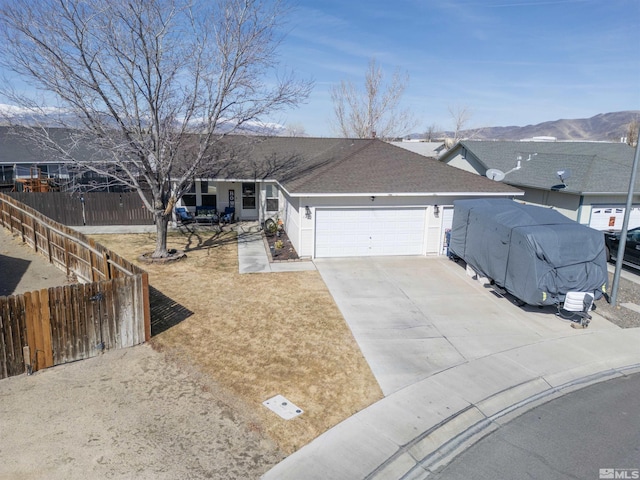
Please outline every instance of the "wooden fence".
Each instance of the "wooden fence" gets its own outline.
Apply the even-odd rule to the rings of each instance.
[[[72,226],[137,225],[153,225],[153,216],[144,206],[137,192],[110,193],[106,192],[70,193],[56,192],[41,193],[37,192],[11,192],[9,196],[45,215],[56,222]]]
[[[127,347],[142,343],[151,337],[148,274],[140,268],[83,235],[50,219],[4,194],[0,194],[0,223],[14,233],[18,233],[24,242],[70,276],[74,274],[80,283],[0,298],[0,379],[6,377],[95,356],[108,349]]]

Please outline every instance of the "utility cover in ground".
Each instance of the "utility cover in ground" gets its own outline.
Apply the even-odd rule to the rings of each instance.
[[[303,410],[299,408],[281,395],[277,395],[263,402],[264,407],[265,406],[284,419],[288,420],[294,418],[299,415],[303,413]]]

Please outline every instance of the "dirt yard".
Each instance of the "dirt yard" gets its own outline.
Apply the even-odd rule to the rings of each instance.
[[[147,345],[109,352],[99,357],[56,367],[32,375],[14,377],[0,381],[0,480],[81,480],[89,478],[152,479],[255,479],[284,457],[274,443],[261,434],[251,412],[245,411],[215,383],[187,366],[170,360]]]
[[[167,478],[253,479],[327,429],[383,396],[318,272],[238,275],[236,234],[198,231],[172,234],[169,246],[187,251],[187,259],[169,265],[142,265],[150,274],[154,314],[152,344],[107,353],[99,357],[0,381],[0,479]],[[152,234],[96,236],[96,240],[132,260],[153,246]],[[263,401],[280,393],[305,411],[297,418],[286,422],[262,405]],[[3,231],[0,237],[0,261],[20,258],[7,250],[9,237]],[[29,268],[48,264],[30,258]]]
[[[29,246],[23,243],[18,235],[13,236],[10,231],[0,225],[0,296],[5,296],[13,294],[20,294],[30,291],[65,284],[68,280],[65,273],[51,264],[39,254],[34,252]]]

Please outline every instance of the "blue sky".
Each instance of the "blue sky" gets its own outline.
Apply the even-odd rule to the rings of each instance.
[[[309,136],[331,136],[332,105],[329,88],[345,79],[362,86],[368,61],[374,57],[389,78],[396,67],[408,73],[411,78],[403,99],[420,120],[414,132],[423,132],[433,123],[446,130],[454,126],[448,109],[467,107],[473,112],[467,127],[525,125],[563,118],[586,118],[601,113],[625,110],[640,110],[640,0],[315,0],[298,0],[288,24],[288,33],[281,47],[282,62],[300,76],[314,79],[315,86],[307,104],[274,120],[281,123],[301,125]]]

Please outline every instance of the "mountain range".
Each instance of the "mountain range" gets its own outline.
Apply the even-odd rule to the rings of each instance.
[[[633,121],[640,123],[640,110],[634,110],[599,114],[585,119],[563,119],[524,126],[485,127],[463,130],[460,136],[464,138],[483,140],[510,140],[515,141],[537,137],[552,137],[560,141],[612,141],[619,142],[623,137],[627,137],[629,124]],[[62,111],[55,109],[50,109],[43,114],[35,116],[31,113],[17,107],[0,104],[0,125],[11,123],[28,125],[36,123],[45,125],[50,123],[48,116],[53,115],[65,118],[67,124],[74,125],[74,120],[71,115],[65,115]],[[243,134],[272,135],[291,135],[290,131],[285,126],[278,124],[266,124],[255,122],[250,122],[243,127]],[[439,132],[437,136],[453,138],[454,132]],[[411,134],[410,138],[416,139],[426,137],[421,134]],[[220,127],[223,131],[232,128],[223,122]]]
[[[627,137],[629,125],[634,120],[640,124],[640,111],[634,110],[599,114],[587,119],[563,119],[524,126],[488,127],[467,130],[463,131],[462,137],[480,140],[509,140],[513,141],[529,139],[536,137],[553,137],[560,141],[610,141],[619,142],[623,137]]]

